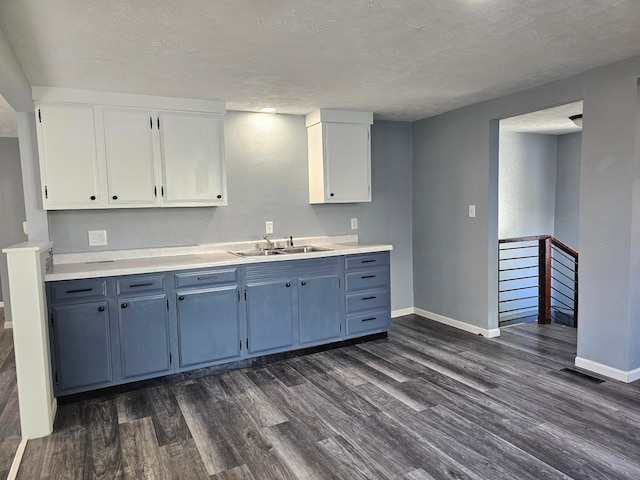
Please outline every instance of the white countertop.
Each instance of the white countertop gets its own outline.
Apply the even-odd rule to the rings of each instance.
[[[45,281],[51,281],[92,278],[180,270],[296,260],[385,251],[391,251],[393,246],[382,244],[359,244],[356,236],[345,236],[341,237],[323,237],[299,239],[295,245],[311,245],[327,249],[323,251],[293,254],[272,255],[261,257],[242,257],[229,252],[255,248],[256,242],[245,242],[234,244],[214,244],[206,246],[178,247],[132,251],[107,251],[82,254],[54,254],[53,268],[45,274]],[[330,243],[339,239],[340,243]]]

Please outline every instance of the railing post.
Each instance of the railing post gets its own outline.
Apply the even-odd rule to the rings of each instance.
[[[538,324],[547,324],[551,322],[551,238],[548,237],[539,239],[539,256],[538,260],[539,272],[539,286]]]

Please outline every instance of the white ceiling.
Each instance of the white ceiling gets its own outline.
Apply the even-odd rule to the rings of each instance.
[[[187,0],[1,0],[0,23],[32,85],[224,100],[230,110],[256,111],[266,105],[275,105],[280,113],[305,114],[320,107],[373,111],[376,119],[412,121],[541,84],[622,59],[640,54],[640,0]]]
[[[569,119],[571,116],[583,113],[583,101],[572,103],[509,118],[500,120],[500,130],[504,131],[526,133],[533,133],[555,135],[559,135],[581,131],[582,129]]]

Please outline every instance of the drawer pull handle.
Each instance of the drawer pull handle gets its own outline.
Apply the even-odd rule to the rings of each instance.
[[[133,284],[128,287],[131,288],[137,288],[142,287],[151,286],[154,284],[151,282],[149,282],[147,283]]]
[[[361,279],[375,278],[377,276],[375,275],[368,275],[364,276],[361,276]]]
[[[65,292],[69,294],[76,293],[90,292],[94,289],[92,288],[83,288],[85,289],[80,289],[68,290]]]
[[[369,260],[364,260],[360,262],[362,263],[372,263],[376,262],[376,259],[371,259]]]
[[[179,301],[183,301],[185,298],[184,296],[179,296],[178,299]]]
[[[375,299],[378,297],[374,296],[371,296],[369,297],[363,297],[362,299],[363,301]]]
[[[372,317],[368,318],[362,319],[362,322],[365,322],[372,321],[377,319],[377,317]]]
[[[100,312],[104,312],[105,309],[104,306],[100,306],[99,308],[98,306],[98,311]]]
[[[122,303],[121,305],[121,309],[122,307],[123,309],[128,307],[128,304],[126,303]]]
[[[216,275],[206,275],[208,276],[203,276],[197,277],[198,282],[199,281],[214,280],[218,278],[218,276]]]

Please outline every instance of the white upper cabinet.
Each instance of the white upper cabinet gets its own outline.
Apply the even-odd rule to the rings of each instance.
[[[45,208],[98,208],[106,204],[106,198],[100,191],[94,118],[92,105],[44,103],[36,103],[36,115],[43,201]]]
[[[104,126],[104,137],[108,187],[108,202],[114,206],[155,205],[157,201],[157,189],[153,134],[153,116],[151,110],[124,108],[113,108],[107,107],[102,109]]]
[[[224,163],[223,102],[81,91],[34,87],[44,205],[46,209],[135,208],[143,207],[200,206],[226,205],[226,179]]]
[[[226,205],[226,187],[224,162],[222,161],[224,154],[224,126],[221,116],[202,113],[182,112],[159,112],[160,144],[162,155],[164,195],[163,199],[164,205],[187,206],[210,205]]]
[[[309,194],[310,203],[350,203],[371,201],[371,171],[370,126],[373,122],[373,114],[369,112],[357,112],[330,110],[320,110],[307,115],[306,120],[308,140]]]

